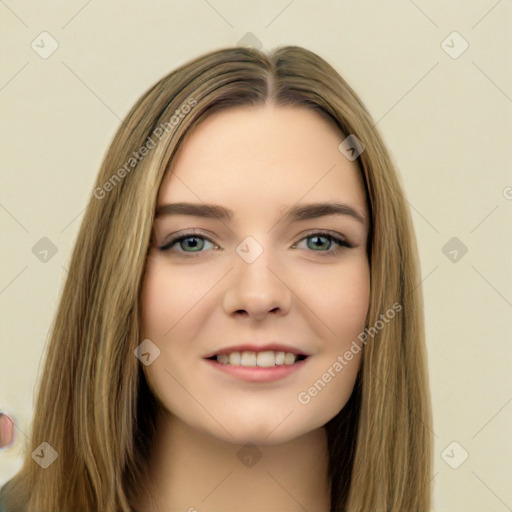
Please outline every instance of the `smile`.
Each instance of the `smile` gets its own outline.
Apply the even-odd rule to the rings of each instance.
[[[218,354],[207,359],[214,360],[221,364],[234,366],[253,367],[262,367],[267,368],[277,366],[289,366],[294,364],[298,361],[305,360],[307,356],[300,354],[295,354],[290,352],[278,351],[263,351],[259,352],[247,351],[240,352],[236,351],[228,354]]]
[[[277,381],[283,379],[300,370],[307,362],[308,356],[282,352],[265,351],[263,352],[234,352],[227,354],[220,354],[205,359],[206,363],[216,370],[242,381],[257,383],[268,383]]]

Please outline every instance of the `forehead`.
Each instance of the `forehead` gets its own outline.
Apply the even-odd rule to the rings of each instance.
[[[251,208],[255,211],[290,204],[303,200],[307,202],[331,200],[349,202],[362,212],[367,212],[365,191],[360,173],[355,163],[346,159],[337,147],[345,137],[334,125],[312,110],[304,108],[267,105],[254,107],[237,107],[215,113],[196,126],[180,147],[160,188],[158,204],[183,201],[230,204],[235,211]]]

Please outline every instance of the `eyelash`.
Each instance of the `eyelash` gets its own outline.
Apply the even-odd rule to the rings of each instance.
[[[346,239],[325,230],[318,230],[307,235],[297,242],[298,243],[305,239],[314,237],[315,236],[319,236],[325,238],[338,245],[336,249],[332,248],[326,251],[310,251],[320,253],[326,256],[334,256],[342,247],[351,248],[353,247]],[[164,245],[158,248],[162,251],[169,251],[173,245],[189,238],[198,238],[206,240],[215,245],[216,245],[210,238],[194,232],[188,232],[173,237]],[[185,255],[185,257],[195,257],[206,251],[201,251],[189,253],[185,251],[177,251],[181,254]],[[295,244],[291,247],[295,247],[298,244]]]

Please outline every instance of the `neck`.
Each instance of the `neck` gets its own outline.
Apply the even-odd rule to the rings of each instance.
[[[330,485],[328,475],[328,463],[327,440],[325,429],[321,428],[282,444],[261,446],[232,444],[190,427],[175,416],[160,414],[157,424],[157,435],[152,447],[149,481],[152,489],[152,497],[142,497],[136,509],[150,512],[173,511],[228,512],[274,510],[293,512],[308,510],[319,512],[330,512]]]

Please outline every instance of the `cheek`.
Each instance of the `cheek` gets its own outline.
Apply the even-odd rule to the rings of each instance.
[[[182,326],[187,323],[188,315],[196,305],[208,290],[209,283],[206,278],[199,281],[186,272],[171,272],[166,268],[165,263],[154,258],[149,258],[147,267],[141,291],[141,302],[142,310],[141,314],[142,336],[164,342],[169,340],[175,332],[179,331]]]
[[[329,329],[327,338],[341,341],[349,341],[363,330],[369,305],[370,283],[369,268],[366,260],[361,260],[340,269],[337,275],[331,275],[323,281],[323,287],[320,282],[315,286],[317,290],[314,295],[316,299],[315,311],[317,311]]]
[[[156,332],[164,333],[163,326],[163,311],[166,307],[165,303],[168,299],[163,292],[162,280],[165,280],[165,274],[162,272],[157,260],[149,254],[146,269],[142,285],[140,298],[141,306],[141,316],[142,338],[151,338],[155,336]]]
[[[304,409],[305,414],[324,424],[331,419],[343,408],[350,396],[361,364],[362,350],[358,337],[363,330],[369,305],[370,283],[369,265],[366,259],[355,259],[340,269],[336,276],[330,275],[330,279],[324,279],[326,284],[322,289],[324,293],[315,293],[316,300],[315,307],[322,315],[322,319],[328,328],[328,334],[324,337],[322,349],[311,362],[310,370],[305,376],[297,401]]]

